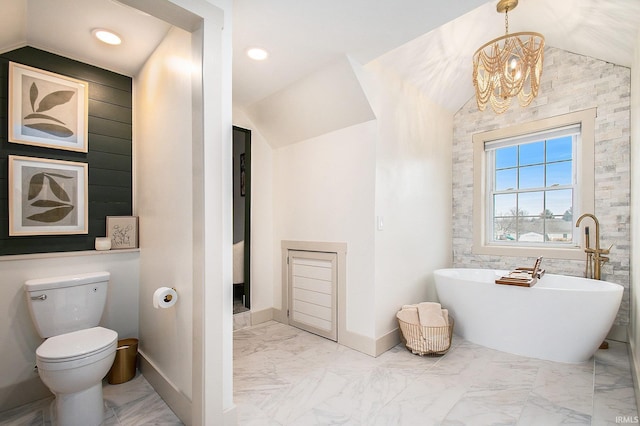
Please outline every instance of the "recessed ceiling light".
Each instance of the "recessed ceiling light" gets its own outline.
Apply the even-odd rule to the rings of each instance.
[[[112,45],[117,45],[121,44],[122,40],[118,35],[111,31],[103,29],[95,29],[91,32],[96,38],[105,43]]]
[[[259,61],[266,59],[268,56],[268,52],[265,50],[261,48],[251,48],[247,50],[247,55],[252,59]]]

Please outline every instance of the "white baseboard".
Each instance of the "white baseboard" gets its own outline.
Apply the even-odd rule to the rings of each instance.
[[[342,331],[338,336],[338,343],[363,353],[370,356],[375,357],[376,355],[376,344],[375,340],[369,337],[365,336],[349,331]]]
[[[185,395],[167,378],[163,375],[159,369],[145,356],[144,352],[139,350],[139,365],[140,371],[145,378],[181,421],[186,425],[192,425],[192,405],[190,399]]]
[[[251,325],[255,325],[269,321],[274,319],[274,308],[268,308],[263,310],[257,311],[251,311]]]
[[[635,398],[636,398],[637,407],[640,407],[640,385],[639,381],[640,375],[640,366],[637,362],[637,358],[640,354],[634,353],[634,344],[629,344],[628,347],[629,358],[633,381]]]
[[[12,384],[6,387],[0,389],[0,412],[6,411],[18,407],[22,405],[53,396],[53,395],[44,383],[43,383],[38,375],[34,375],[33,377],[23,382]]]
[[[376,352],[375,356],[378,356],[399,344],[401,341],[401,336],[400,329],[396,328],[376,340]]]
[[[272,308],[273,317],[272,318],[273,320],[284,324],[288,324],[288,320],[286,310],[280,309]]]

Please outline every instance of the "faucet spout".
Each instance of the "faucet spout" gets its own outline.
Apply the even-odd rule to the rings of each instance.
[[[587,238],[586,246],[584,250],[587,255],[587,263],[593,262],[593,278],[599,280],[601,279],[601,267],[605,262],[609,261],[609,257],[601,256],[603,254],[609,254],[611,247],[608,249],[600,249],[600,225],[598,220],[594,214],[586,213],[581,215],[576,222],[576,227],[579,227],[582,220],[587,217],[591,218],[595,225],[595,248],[591,248],[589,245],[589,241]]]
[[[596,246],[595,250],[598,251],[600,248],[600,241],[599,236],[600,229],[599,231],[600,226],[599,222],[595,215],[588,213],[584,213],[586,214],[581,215],[576,222],[576,227],[580,227],[579,226],[581,222],[584,218],[588,217],[592,219],[595,225],[595,238]],[[586,249],[590,248],[591,247],[587,246]]]

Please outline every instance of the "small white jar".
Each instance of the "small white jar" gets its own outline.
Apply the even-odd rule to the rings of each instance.
[[[103,251],[110,250],[111,248],[111,239],[108,237],[96,237],[95,242],[95,249],[99,251]]]

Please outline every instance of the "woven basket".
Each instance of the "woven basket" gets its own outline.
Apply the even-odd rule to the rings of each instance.
[[[423,356],[426,355],[442,355],[446,353],[451,346],[454,324],[454,319],[449,314],[448,319],[448,325],[439,327],[431,327],[408,323],[398,318],[399,325],[402,333],[403,339],[408,350],[415,354]]]

